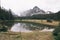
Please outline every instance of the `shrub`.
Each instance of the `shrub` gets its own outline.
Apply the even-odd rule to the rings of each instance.
[[[4,25],[1,29],[0,27],[0,32],[6,32],[7,30],[7,29]]]
[[[53,32],[53,33],[55,40],[60,40],[60,25],[56,28],[55,29]]]

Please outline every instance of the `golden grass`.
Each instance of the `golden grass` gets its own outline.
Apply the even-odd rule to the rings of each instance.
[[[32,32],[25,33],[25,32],[20,33],[10,32],[4,32],[0,33],[0,40],[53,40],[53,37],[51,32],[41,32],[36,31]]]
[[[48,25],[57,26],[59,25],[59,21],[56,21],[52,20],[52,22],[47,22],[47,20],[42,20],[30,19],[32,20],[29,19],[27,20],[23,20],[21,21],[30,22],[37,23],[44,24]]]

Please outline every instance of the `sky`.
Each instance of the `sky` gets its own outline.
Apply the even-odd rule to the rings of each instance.
[[[0,0],[1,4],[1,7],[4,7],[6,9],[10,9],[14,12],[16,13],[14,14],[20,15],[21,13],[22,12],[26,10],[32,9],[34,6],[37,6],[41,9],[45,11],[49,11],[56,12],[60,10],[60,0]]]

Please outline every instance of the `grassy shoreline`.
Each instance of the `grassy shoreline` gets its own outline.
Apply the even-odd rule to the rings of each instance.
[[[27,33],[23,32],[19,33],[13,32],[4,32],[0,33],[0,36],[1,40],[4,40],[2,39],[7,40],[54,40],[53,37],[52,32],[44,32],[32,31],[34,32],[29,32]]]
[[[56,24],[55,21],[53,24],[48,22],[40,22],[43,20],[32,19],[34,20],[30,19],[32,20],[28,19],[29,20],[24,19],[26,20],[10,20],[0,21],[0,23],[4,22],[2,23],[7,22],[15,22],[26,23],[30,23],[43,25],[45,26],[56,27],[59,25],[59,21],[58,20]],[[45,21],[46,21],[46,20],[45,19]]]
[[[20,33],[14,32],[0,32],[0,40],[54,40],[52,33],[53,32],[44,32],[35,31],[31,32],[18,32]],[[21,22],[25,23],[23,22],[28,23],[33,23],[35,22],[28,21],[16,20],[12,21],[14,20],[10,20],[9,22]],[[40,24],[45,26],[44,24],[38,23],[35,24]],[[7,22],[8,22],[8,20],[4,21]],[[46,26],[50,26],[48,25],[46,25]],[[3,21],[2,20],[2,22],[3,22]]]

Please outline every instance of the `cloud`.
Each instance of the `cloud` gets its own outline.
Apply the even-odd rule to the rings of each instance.
[[[51,11],[55,12],[60,10],[60,0],[1,0],[1,6],[2,6],[7,9],[11,8],[9,9],[12,9],[16,14],[17,12],[19,16],[19,12],[21,12],[29,9],[35,7],[33,6],[37,6],[42,9],[46,11]]]

